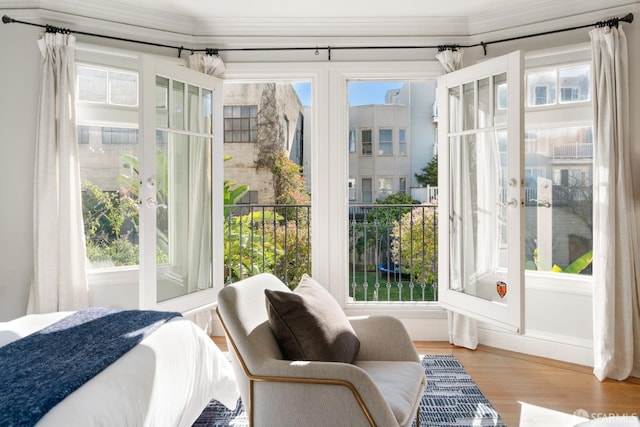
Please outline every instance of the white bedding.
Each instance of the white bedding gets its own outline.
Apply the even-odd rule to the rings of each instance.
[[[192,322],[183,318],[175,318],[162,326],[114,363],[67,397],[48,412],[38,423],[37,427],[50,426],[154,426],[191,426],[211,399],[216,399],[231,409],[235,408],[239,396],[231,367],[225,356],[206,334]],[[60,320],[72,312],[61,312],[48,314],[30,315],[8,322],[0,323],[0,347]]]

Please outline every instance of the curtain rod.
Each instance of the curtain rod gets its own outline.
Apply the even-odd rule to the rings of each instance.
[[[632,23],[634,18],[633,13],[629,13],[623,17],[619,18],[613,18],[584,25],[513,37],[466,45],[451,44],[431,45],[361,46],[327,46],[305,47],[257,47],[235,48],[200,48],[196,49],[144,41],[79,31],[58,27],[17,20],[5,15],[1,18],[4,24],[17,23],[45,28],[47,32],[82,35],[132,43],[142,44],[151,46],[178,50],[178,57],[180,57],[183,51],[198,52],[204,52],[208,55],[216,55],[220,52],[229,51],[314,51],[315,55],[319,55],[320,50],[327,50],[328,60],[331,60],[331,50],[365,50],[398,49],[438,49],[438,51],[449,50],[457,50],[463,48],[471,48],[481,46],[486,57],[488,45],[569,31],[590,27],[617,27],[620,22]]]

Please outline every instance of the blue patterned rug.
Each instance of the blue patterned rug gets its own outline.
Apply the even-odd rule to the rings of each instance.
[[[437,427],[460,426],[486,426],[505,427],[502,419],[483,394],[454,355],[425,355],[422,360],[428,383],[420,405],[420,425]],[[248,425],[246,416],[240,400],[232,412],[215,400],[210,402],[193,426],[198,427],[224,427],[229,426],[244,427]]]

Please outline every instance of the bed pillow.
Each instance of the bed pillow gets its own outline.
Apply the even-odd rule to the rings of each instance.
[[[293,292],[265,290],[266,302],[269,323],[279,345],[284,357],[289,360],[303,360],[326,361],[350,363],[354,361],[360,348],[360,342],[341,307],[327,290],[312,278],[305,274]]]

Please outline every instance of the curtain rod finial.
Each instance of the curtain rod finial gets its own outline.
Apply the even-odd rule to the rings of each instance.
[[[621,21],[629,23],[632,23],[634,19],[634,17],[633,13],[629,13],[622,18],[619,20]]]
[[[10,23],[15,22],[13,19],[6,15],[3,15],[2,20],[3,23],[6,24]]]

